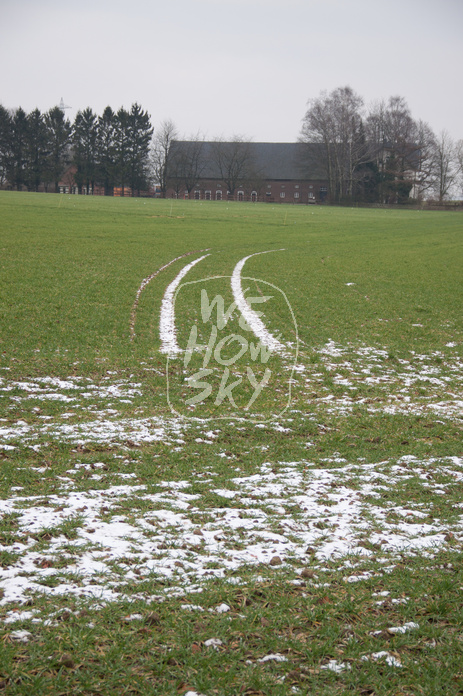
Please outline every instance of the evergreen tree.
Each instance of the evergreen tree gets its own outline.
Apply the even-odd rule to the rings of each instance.
[[[115,123],[115,155],[114,159],[115,175],[115,181],[117,185],[121,187],[121,195],[124,196],[125,188],[127,184],[128,175],[129,129],[129,114],[122,106],[116,114]]]
[[[54,184],[55,191],[58,192],[58,187],[59,181],[65,169],[69,164],[70,160],[70,139],[72,128],[69,120],[65,118],[63,111],[58,107],[54,107],[45,114],[45,123],[47,131],[48,147],[48,152],[47,165],[45,171],[44,180],[46,191],[49,184]]]
[[[11,185],[17,188],[19,192],[25,183],[25,169],[27,161],[27,144],[28,122],[27,114],[20,106],[13,114],[11,121],[10,144],[11,157],[9,159],[7,173],[7,178]]]
[[[73,162],[76,167],[75,179],[81,193],[85,190],[85,192],[93,191],[95,183],[97,171],[97,137],[98,127],[97,117],[89,107],[83,111],[78,111],[73,126],[72,138],[73,150]]]
[[[7,174],[9,170],[11,155],[12,118],[8,110],[0,104],[0,185],[4,185],[7,180]]]
[[[98,179],[104,186],[105,195],[112,195],[116,174],[116,136],[117,122],[116,115],[109,106],[104,109],[103,115],[98,118],[97,150],[98,170]]]
[[[27,116],[27,130],[26,137],[25,158],[24,179],[28,189],[33,191],[38,192],[40,184],[43,182],[44,174],[47,162],[48,150],[48,145],[47,130],[43,116],[39,109],[36,109]]]
[[[153,132],[149,114],[145,111],[136,103],[134,103],[128,115],[127,126],[127,133],[128,137],[127,146],[127,168],[128,182],[132,191],[134,197],[136,190],[140,196],[140,190],[148,188],[149,174],[149,161],[150,145]]]

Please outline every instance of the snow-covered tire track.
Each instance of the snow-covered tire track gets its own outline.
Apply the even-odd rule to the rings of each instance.
[[[241,272],[247,260],[254,256],[266,253],[272,253],[273,249],[268,251],[258,252],[245,257],[236,264],[231,279],[231,286],[235,302],[245,321],[262,344],[274,352],[283,353],[287,352],[285,346],[269,332],[260,318],[247,302],[242,289],[241,280]]]
[[[202,251],[209,251],[207,249],[203,250],[190,251],[173,259],[146,278],[142,281],[137,291],[135,300],[132,308],[130,320],[130,328],[131,340],[133,340],[135,336],[135,328],[136,314],[141,293],[148,284],[152,280],[162,271],[166,269],[176,261],[196,253],[200,253]]]
[[[175,315],[173,298],[176,290],[184,277],[193,266],[211,254],[205,254],[199,258],[184,267],[176,277],[169,285],[166,290],[161,304],[160,323],[159,329],[160,333],[161,345],[160,352],[172,355],[181,352],[177,342],[175,324]]]

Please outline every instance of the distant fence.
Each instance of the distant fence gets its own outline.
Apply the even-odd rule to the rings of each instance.
[[[340,207],[353,207],[373,209],[407,210],[436,211],[463,211],[463,201],[452,201],[450,202],[444,202],[440,204],[437,202],[426,202],[410,204],[389,204],[367,203],[350,203],[341,204]]]

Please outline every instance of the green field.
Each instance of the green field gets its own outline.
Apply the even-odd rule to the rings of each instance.
[[[411,695],[462,694],[463,392],[463,215],[453,212],[109,198],[0,192],[0,694],[211,694],[237,695],[330,694]],[[257,306],[267,329],[286,346],[285,352],[272,354],[268,363],[251,363],[261,381],[267,368],[272,378],[250,408],[249,352],[233,362],[236,344],[226,343],[209,376],[211,396],[190,407],[191,375],[203,366],[202,352],[168,358],[161,350],[160,313],[166,289],[186,265],[208,254],[185,275],[174,304],[178,345],[184,348],[195,325],[200,343],[207,344],[211,327],[201,315],[201,290],[223,297],[226,310],[234,301],[230,277],[239,261],[250,255],[241,273],[247,296],[273,298]],[[216,398],[228,358],[231,373],[240,382],[232,393],[236,401]],[[236,308],[222,334],[252,337]]]

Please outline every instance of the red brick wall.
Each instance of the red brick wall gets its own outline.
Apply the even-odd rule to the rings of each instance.
[[[322,202],[327,197],[323,193],[323,189],[327,190],[327,181],[264,181],[255,186],[247,184],[237,188],[232,196],[228,194],[226,185],[216,180],[200,180],[190,193],[189,198],[200,200],[242,200],[247,201],[256,200],[261,202],[284,203],[298,203],[305,204],[313,202],[318,203]],[[167,193],[167,198],[187,198],[185,188],[179,187],[178,194],[174,188],[168,186]]]

